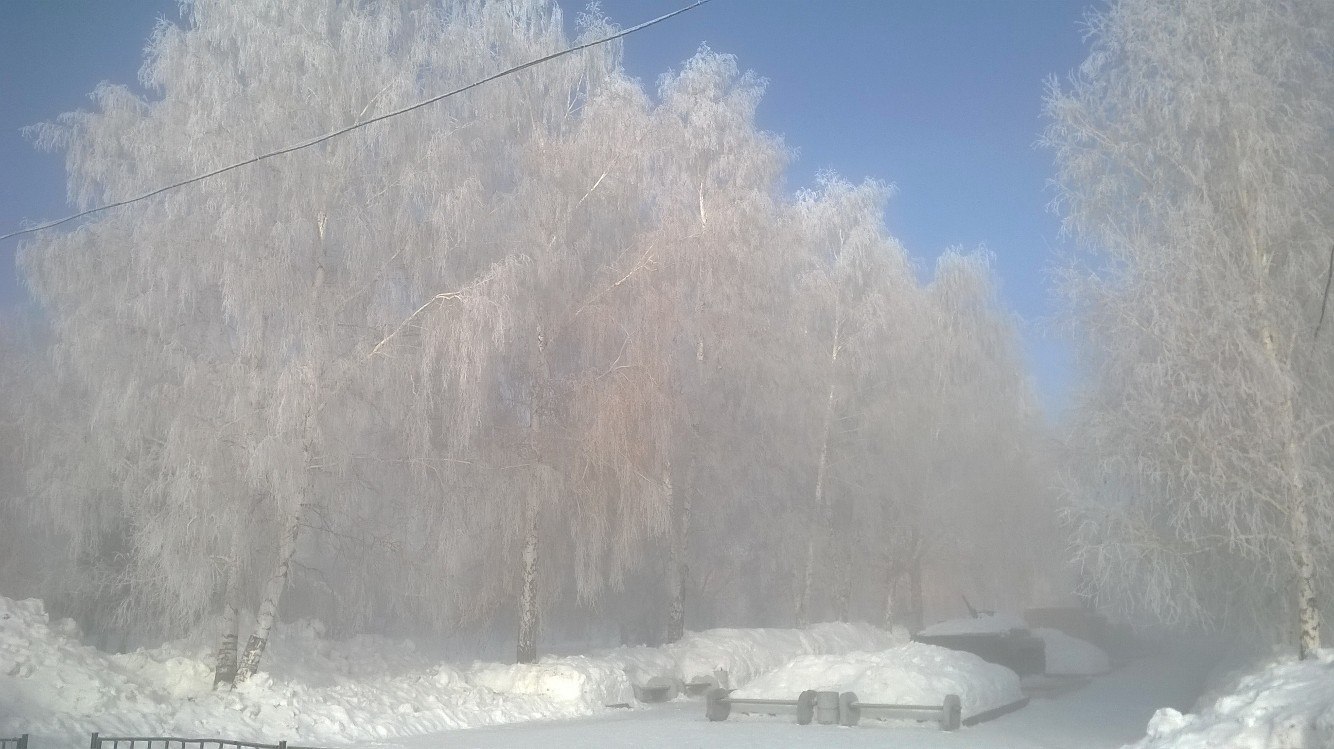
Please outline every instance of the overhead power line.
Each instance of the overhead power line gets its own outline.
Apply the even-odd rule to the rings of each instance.
[[[175,189],[202,181],[267,159],[305,149],[369,125],[416,110],[504,77],[564,56],[630,35],[703,5],[712,0],[697,0],[692,4],[607,36],[531,60],[460,87],[402,108],[367,119],[296,144],[258,155],[200,175],[166,185],[135,197],[113,202],[76,213],[54,221],[0,235],[0,241],[52,228],[90,215],[135,203]]]

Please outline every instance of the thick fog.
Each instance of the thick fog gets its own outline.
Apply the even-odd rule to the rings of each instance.
[[[568,638],[657,642],[712,625],[783,625],[837,619],[913,624],[961,609],[960,595],[988,608],[1067,599],[1045,430],[1019,362],[1015,323],[998,304],[987,256],[947,254],[925,284],[882,223],[888,188],[831,175],[794,196],[780,188],[790,153],[778,136],[758,130],[753,116],[764,86],[728,56],[703,50],[649,92],[623,72],[614,43],[546,63],[421,111],[27,240],[21,269],[41,308],[36,322],[12,325],[5,341],[6,475],[4,584],[8,593],[39,595],[113,642],[167,636],[216,617],[241,634],[240,675],[256,666],[274,618],[318,617],[339,631],[426,632],[484,642],[516,639],[520,660]],[[558,9],[547,2],[348,7],[199,2],[151,39],[142,75],[149,98],[111,84],[96,90],[93,107],[36,129],[38,143],[66,155],[70,192],[80,207],[99,205],[385,112],[570,45]],[[610,30],[596,16],[582,21],[581,40]]]
[[[704,49],[649,90],[622,70],[618,42],[587,48],[384,122],[26,239],[20,269],[39,305],[30,319],[5,319],[0,344],[0,594],[41,597],[112,647],[176,635],[206,622],[221,622],[219,680],[243,680],[259,666],[274,623],[315,616],[337,633],[409,633],[526,661],[568,642],[659,643],[708,626],[790,626],[840,619],[916,628],[964,610],[1092,603],[1139,620],[1260,631],[1291,641],[1300,608],[1306,645],[1328,565],[1332,332],[1320,329],[1333,223],[1328,9],[1249,10],[1224,30],[1243,54],[1215,66],[1197,52],[1215,3],[1184,3],[1180,18],[1150,2],[1123,2],[1097,23],[1091,64],[1049,93],[1047,142],[1057,157],[1061,210],[1091,250],[1059,274],[1088,379],[1069,429],[1051,427],[1040,413],[1020,356],[1017,320],[1000,304],[988,255],[953,251],[923,270],[884,226],[887,185],[829,174],[795,194],[784,186],[789,146],[754,122],[764,85],[736,59]],[[90,107],[34,129],[36,143],[65,156],[69,193],[79,208],[101,206],[385,113],[613,30],[593,13],[572,39],[552,2],[369,3],[197,1],[150,39],[141,76],[150,94],[103,84]]]

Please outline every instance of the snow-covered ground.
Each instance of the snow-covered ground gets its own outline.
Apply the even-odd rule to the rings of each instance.
[[[1134,745],[1136,749],[1328,749],[1334,746],[1334,648],[1318,651],[1316,658],[1299,662],[1290,656],[1265,664],[1189,715],[1172,708],[1160,709],[1149,723],[1146,737]]]
[[[940,731],[931,724],[913,725],[865,720],[857,727],[797,725],[791,716],[734,716],[723,722],[707,722],[703,705],[697,699],[564,721],[527,723],[420,736],[388,742],[406,749],[512,749],[519,746],[547,749],[764,749],[799,746],[820,749],[1116,749],[1143,736],[1146,723],[1157,708],[1166,705],[1189,707],[1211,665],[1207,660],[1168,653],[1157,658],[1138,661],[1095,680],[1082,689],[1053,698],[1034,698],[1026,708],[989,722],[951,732]]]
[[[680,643],[662,648],[621,648],[580,656],[551,657],[531,666],[431,664],[410,642],[373,637],[330,641],[316,622],[284,626],[270,647],[265,672],[235,692],[212,692],[207,638],[193,638],[123,655],[110,655],[81,644],[78,628],[68,621],[49,622],[39,602],[0,599],[0,735],[32,734],[33,749],[71,745],[93,729],[106,734],[203,735],[322,744],[429,749],[439,746],[647,747],[874,746],[1100,749],[1132,744],[1137,749],[1306,749],[1334,746],[1334,649],[1307,663],[1279,659],[1233,681],[1187,714],[1215,659],[1167,649],[1101,676],[1076,691],[1034,699],[1025,709],[955,733],[865,719],[860,727],[798,726],[790,717],[736,716],[723,723],[707,722],[699,699],[618,711],[606,705],[632,701],[632,684],[658,675],[687,680],[726,671],[740,695],[785,696],[803,689],[851,690],[867,701],[921,701],[927,692],[960,693],[966,715],[1013,697],[1015,677],[989,674],[990,664],[921,644],[905,645],[903,636],[862,625],[826,624],[803,630],[716,630],[692,634]],[[1103,668],[1095,648],[1058,633],[1036,629],[1061,667],[1083,674]]]
[[[599,652],[597,656],[617,663],[631,674],[664,675],[688,682],[716,676],[720,671],[726,674],[730,687],[742,687],[761,675],[772,672],[798,656],[816,654],[840,654],[858,651],[882,650],[901,645],[909,641],[905,630],[890,632],[862,624],[827,623],[814,625],[804,630],[788,629],[714,629],[699,633],[689,633],[679,642],[659,648],[620,648]]]
[[[883,650],[903,644],[907,636],[864,625],[819,623],[805,630],[725,629],[691,634],[680,642],[664,648],[620,648],[583,656],[548,657],[532,665],[477,663],[466,666],[430,662],[410,642],[365,636],[343,641],[327,640],[319,623],[301,622],[279,628],[265,656],[264,670],[236,691],[211,690],[211,637],[198,636],[123,655],[108,654],[82,644],[77,626],[68,620],[50,623],[39,601],[0,599],[0,735],[31,733],[36,743],[82,741],[89,730],[114,735],[222,736],[242,739],[339,745],[478,726],[592,715],[612,705],[633,702],[633,683],[660,676],[688,681],[725,672],[732,686],[739,686],[801,655]]]

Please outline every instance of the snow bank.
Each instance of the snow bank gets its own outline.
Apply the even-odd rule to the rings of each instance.
[[[860,701],[887,704],[942,704],[946,694],[960,695],[964,718],[1007,705],[1023,698],[1019,677],[1008,668],[987,662],[972,654],[919,643],[909,643],[896,648],[879,652],[860,652],[841,655],[800,656],[769,675],[760,677],[735,693],[737,697],[793,699],[804,690],[855,692]]]
[[[865,624],[826,623],[813,625],[806,630],[784,629],[718,629],[689,634],[679,642],[662,648],[678,663],[679,677],[688,682],[712,675],[721,670],[726,672],[731,687],[742,687],[757,677],[782,667],[796,657],[804,655],[839,654],[855,651],[882,650],[906,643],[908,639],[904,631],[887,632]]]
[[[1055,629],[1043,628],[1036,628],[1030,631],[1043,640],[1045,648],[1045,673],[1054,676],[1087,676],[1102,675],[1111,671],[1109,656],[1100,648],[1083,640],[1073,637]]]
[[[900,629],[890,632],[866,624],[820,623],[803,630],[762,628],[748,629],[716,629],[686,634],[681,641],[658,648],[639,647],[610,649],[594,653],[592,657],[615,665],[626,674],[631,683],[643,685],[652,677],[664,677],[686,683],[709,679],[733,687],[743,686],[758,676],[769,673],[801,655],[845,653],[862,650],[883,650],[908,642],[906,631]]]
[[[569,656],[557,658],[545,658],[534,664],[508,664],[478,663],[467,673],[467,682],[498,693],[532,695],[570,704],[584,704],[590,708],[633,702],[634,697],[629,676],[621,665],[610,659],[597,659],[580,656]]]
[[[264,667],[276,680],[297,680],[305,683],[332,685],[340,677],[356,678],[392,674],[404,674],[422,669],[423,655],[411,640],[397,640],[375,635],[358,635],[342,640],[328,639],[322,621],[304,619],[282,624],[277,637],[278,650]],[[216,645],[215,633],[208,627],[187,640],[172,643],[168,648],[186,648],[193,653],[209,656]]]
[[[1158,710],[1148,724],[1147,735],[1132,747],[1138,749],[1312,749],[1334,746],[1334,649],[1318,651],[1316,658],[1299,662],[1288,658],[1275,662],[1240,681],[1232,692],[1216,699],[1213,704],[1197,713],[1184,715],[1170,707]]]
[[[323,628],[307,621],[277,631],[266,657],[266,670],[233,692],[213,692],[209,650],[194,638],[124,655],[109,655],[79,643],[77,627],[67,620],[50,625],[40,601],[14,601],[0,597],[0,735],[31,733],[43,744],[86,737],[88,731],[125,735],[201,735],[338,744],[473,726],[587,714],[605,705],[600,700],[618,676],[574,659],[556,659],[567,663],[533,665],[529,679],[513,673],[509,683],[499,683],[486,665],[465,673],[446,665],[424,667],[411,644],[364,636],[336,643],[322,638]],[[492,679],[493,688],[473,681]]]
[[[976,617],[966,617],[939,622],[922,630],[917,634],[930,636],[974,634],[1004,633],[1014,629],[1028,629],[1024,620],[1014,615],[1003,613],[993,613],[991,614],[981,614]]]
[[[633,702],[632,685],[660,675],[688,681],[726,668],[733,685],[747,682],[798,655],[887,648],[907,638],[863,625],[827,624],[804,630],[718,630],[690,634],[684,641],[664,648],[621,648],[587,656],[548,657],[535,664],[476,663],[466,668],[430,663],[410,642],[363,636],[341,641],[328,640],[320,623],[306,620],[279,627],[265,655],[264,670],[235,691],[213,692],[211,638],[206,633],[131,654],[111,655],[81,644],[79,630],[69,619],[51,624],[39,600],[15,601],[0,597],[0,735],[32,734],[38,745],[86,740],[89,731],[123,735],[210,736],[329,745],[380,740],[458,728],[587,715],[613,704]]]
[[[684,681],[678,661],[667,648],[637,647],[622,647],[613,649],[598,651],[592,654],[593,657],[612,665],[625,675],[630,684],[644,686],[649,679],[660,676]]]

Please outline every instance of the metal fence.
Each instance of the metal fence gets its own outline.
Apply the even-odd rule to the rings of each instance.
[[[0,749],[27,749],[29,734],[22,734],[20,737],[0,738]]]
[[[147,737],[139,736],[103,736],[93,731],[88,749],[320,749],[322,748],[293,745],[283,741],[271,744],[216,738]],[[15,748],[0,745],[0,749],[27,749],[25,735],[22,743]]]
[[[88,749],[288,749],[286,742],[270,744],[215,738],[146,737],[140,736],[103,736],[93,731]]]

